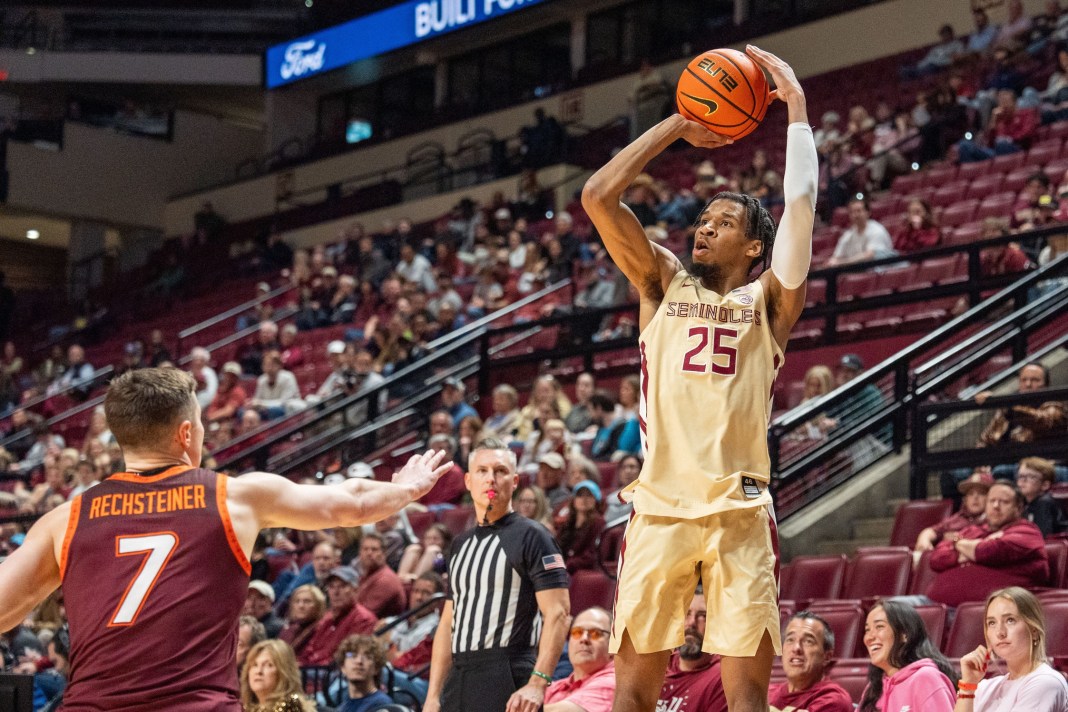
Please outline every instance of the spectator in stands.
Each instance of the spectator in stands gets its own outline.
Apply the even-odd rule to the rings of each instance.
[[[870,218],[870,206],[866,197],[851,199],[848,204],[850,227],[844,230],[827,265],[833,266],[882,258],[895,255],[890,234],[882,224]]]
[[[924,528],[918,536],[914,549],[917,552],[929,551],[944,538],[953,541],[959,538],[959,532],[968,527],[981,523],[985,517],[986,497],[993,480],[992,476],[986,473],[976,473],[956,486],[964,500],[959,511],[931,527]]]
[[[139,339],[128,342],[124,345],[122,359],[115,368],[114,373],[116,377],[130,371],[145,367],[143,355],[143,346]]]
[[[1048,124],[1068,118],[1068,47],[1061,46],[1057,51],[1057,68],[1050,76],[1045,90],[1039,94],[1041,120],[1043,124]]]
[[[579,452],[575,451],[569,451],[569,470],[567,478],[568,486],[573,489],[580,483],[587,480],[599,483],[601,479],[600,472],[597,465],[591,460]]]
[[[305,584],[296,588],[289,598],[287,622],[277,637],[291,646],[297,656],[300,656],[311,637],[319,620],[323,617],[326,609],[326,597],[319,587],[314,584]]]
[[[274,613],[273,607],[276,595],[272,587],[264,580],[251,580],[249,586],[243,610],[243,615],[251,616],[263,624],[267,638],[274,638],[278,637],[286,623]]]
[[[304,407],[300,394],[299,386],[293,373],[283,369],[279,352],[271,351],[264,355],[262,363],[263,374],[257,379],[257,386],[252,400],[248,401],[248,407],[258,411],[264,419],[269,420],[282,417],[288,413],[294,412]]]
[[[574,671],[567,677],[554,681],[546,690],[544,701],[544,712],[611,712],[615,691],[615,674],[613,658],[609,651],[609,641],[612,625],[611,614],[601,607],[591,607],[581,612],[573,619],[569,634],[568,655]]]
[[[923,620],[913,607],[903,602],[885,599],[876,603],[867,616],[864,631],[864,644],[868,651],[871,663],[867,683],[857,712],[874,712],[878,710],[912,710],[928,712],[952,712],[955,702],[954,671],[948,661],[929,640]]]
[[[358,566],[361,575],[360,584],[356,600],[380,618],[397,615],[405,609],[407,598],[401,581],[396,572],[387,565],[384,538],[376,532],[365,532],[361,541]]]
[[[636,416],[617,416],[618,409],[611,396],[602,391],[590,396],[591,420],[597,429],[591,449],[591,455],[595,460],[602,461],[617,459],[625,454],[637,453],[641,448],[639,422]]]
[[[955,35],[953,25],[945,24],[938,31],[939,42],[930,48],[924,57],[913,67],[902,67],[902,77],[907,78],[915,78],[938,73],[950,67],[953,63],[964,51],[964,45]]]
[[[961,659],[961,696],[967,695],[969,690],[974,690],[974,712],[995,712],[999,710],[1027,710],[1031,712],[1062,712],[1068,708],[1068,686],[1062,674],[1048,665],[1046,650],[1047,631],[1041,603],[1031,592],[1019,587],[1010,587],[993,592],[987,599],[984,617],[984,643]],[[992,653],[1005,662],[1008,674],[988,677],[989,662]]]
[[[241,384],[242,373],[240,365],[234,361],[229,361],[224,364],[221,371],[222,375],[220,383],[213,400],[204,411],[204,419],[206,423],[213,423],[234,418],[247,401],[247,394]]]
[[[1018,243],[1012,242],[999,249],[995,247],[981,252],[981,268],[983,276],[992,276],[1016,273],[1028,269],[1032,266],[1030,260]],[[1009,235],[1009,219],[1004,217],[989,216],[983,220],[980,240],[986,240]]]
[[[1028,457],[1020,461],[1016,475],[1016,484],[1026,501],[1022,516],[1037,526],[1044,537],[1062,532],[1065,528],[1064,518],[1060,507],[1050,494],[1055,478],[1055,467],[1053,461],[1038,457]]]
[[[593,425],[590,407],[590,398],[594,394],[595,386],[594,376],[587,371],[578,376],[575,383],[575,390],[576,400],[564,421],[568,431],[574,434],[583,433]]]
[[[1020,226],[1030,221],[1040,198],[1051,193],[1052,189],[1050,176],[1040,170],[1029,176],[1012,209],[1012,226]]]
[[[400,245],[400,260],[394,270],[401,278],[414,285],[424,292],[435,292],[436,284],[431,263],[426,257],[416,251],[412,244],[405,242]]]
[[[391,569],[396,570],[405,549],[409,545],[416,541],[410,529],[402,519],[399,513],[394,513],[375,523],[374,529],[382,538],[386,563]],[[373,477],[373,472],[368,466],[364,465],[368,474],[364,475],[368,478]],[[445,476],[451,476],[448,472]]]
[[[338,646],[334,660],[347,683],[347,700],[339,707],[337,712],[368,712],[381,706],[392,703],[392,699],[380,689],[380,678],[387,661],[383,645],[369,634],[348,636]]]
[[[906,254],[937,246],[941,240],[941,232],[930,206],[924,199],[916,198],[909,202],[906,215],[901,226],[894,237],[893,247],[897,252]]]
[[[470,454],[474,445],[486,437],[484,433],[484,424],[481,418],[474,416],[467,416],[461,420],[457,429],[459,435],[455,461],[465,472]]]
[[[172,357],[170,352],[165,343],[163,332],[159,329],[153,329],[150,333],[148,349],[146,356],[146,365],[153,367],[157,367],[163,363],[172,361]]]
[[[842,135],[839,129],[841,118],[839,114],[832,110],[822,113],[820,126],[814,133],[814,141],[820,156],[826,156],[834,146],[840,145],[840,140]]]
[[[202,347],[195,347],[190,353],[190,361],[189,372],[197,382],[197,390],[196,397],[202,409],[206,410],[214,399],[218,389],[218,378],[215,371],[209,364],[211,359],[210,352]]]
[[[1018,405],[999,409],[980,437],[976,447],[990,447],[1004,442],[1029,443],[1063,437],[1068,420],[1068,411],[1061,401],[1048,401],[1036,407],[1028,405]],[[1034,362],[1023,365],[1018,375],[1018,393],[1025,394],[1040,391],[1050,386],[1048,369],[1041,363]],[[974,401],[981,406],[994,394],[988,390],[975,394]]]
[[[6,276],[4,272],[0,270],[0,339],[7,339],[10,334],[10,323],[15,304],[15,294],[11,287],[6,284]]]
[[[346,391],[346,385],[350,372],[349,355],[345,343],[340,340],[333,340],[327,344],[327,358],[331,367],[331,371],[313,395],[308,398],[310,403],[320,402],[338,394]]]
[[[316,704],[305,696],[302,688],[300,671],[293,650],[285,642],[278,640],[264,640],[255,645],[247,652],[248,662],[241,671],[241,697],[243,708],[247,712],[269,711],[274,712],[315,712]]]
[[[245,665],[246,659],[251,648],[267,639],[264,626],[251,616],[241,615],[238,622],[238,632],[236,648],[236,656],[237,666],[240,672]]]
[[[519,490],[515,497],[516,499],[515,510],[522,516],[543,524],[546,528],[555,533],[555,526],[552,522],[549,501],[542,489],[536,485],[530,485]]]
[[[322,541],[313,546],[310,562],[305,565],[284,591],[282,595],[278,597],[280,604],[288,600],[295,590],[304,584],[314,584],[321,592],[326,593],[326,581],[331,572],[341,564],[341,551],[334,542]]]
[[[1006,21],[1001,27],[994,40],[994,46],[1015,49],[1022,47],[1028,39],[1032,26],[1032,19],[1024,10],[1022,0],[1009,0]]]
[[[617,462],[616,477],[617,489],[606,496],[607,506],[605,514],[606,523],[610,523],[624,516],[629,516],[633,509],[632,503],[621,500],[620,495],[624,489],[637,479],[641,471],[642,461],[638,454],[626,454]]]
[[[500,384],[492,390],[492,402],[493,414],[484,422],[484,434],[488,437],[499,438],[506,442],[518,440],[522,441],[528,436],[531,429],[531,425],[518,408],[518,393],[515,388],[508,384]]]
[[[535,125],[523,127],[520,132],[521,146],[520,151],[523,157],[523,164],[526,168],[537,169],[559,161],[562,157],[562,151],[566,134],[564,130],[555,118],[547,114],[543,108],[539,107],[534,111]]]
[[[399,657],[412,650],[429,638],[432,639],[440,620],[440,611],[438,605],[430,605],[402,620],[393,630],[386,634],[385,642],[389,645],[386,653],[388,661],[392,663]],[[444,592],[445,584],[441,574],[429,570],[421,573],[412,583],[408,610],[414,610],[426,603],[434,596]]]
[[[311,666],[324,666],[329,664],[342,640],[354,634],[371,635],[377,622],[375,614],[356,601],[359,579],[355,570],[350,567],[338,566],[330,572],[325,581],[330,608],[317,625],[299,660],[302,667]]]
[[[440,477],[431,490],[418,501],[432,510],[448,509],[461,503],[466,489],[464,482],[464,469],[456,461],[457,442],[455,437],[446,433],[431,435],[428,441],[428,447],[445,452],[446,458],[454,463],[450,470]]]
[[[94,367],[85,360],[85,350],[79,345],[75,344],[69,347],[67,353],[67,365],[63,373],[48,389],[49,395],[69,390],[69,395],[83,400],[89,396],[89,382],[93,378],[95,371]]]
[[[706,602],[703,594],[699,591],[694,597],[685,616],[684,629],[685,642],[672,654],[659,698],[658,707],[677,712],[727,712],[728,708],[721,676],[720,656],[702,652],[706,623]]]
[[[276,228],[272,228],[268,234],[267,241],[263,254],[263,264],[267,271],[278,271],[290,267],[294,262],[294,251],[284,240]]]
[[[806,371],[803,381],[802,398],[798,405],[804,404],[809,401],[827,394],[835,388],[836,384],[834,374],[829,367],[821,364],[811,367]],[[801,440],[821,440],[826,437],[826,433],[837,425],[836,421],[827,417],[825,413],[820,413],[792,433],[792,439]]]
[[[552,414],[552,404],[545,405],[537,421],[539,429],[532,431],[524,446],[518,465],[519,473],[532,474],[537,471],[541,457],[549,453],[557,453],[564,456],[570,451],[571,443],[571,437],[563,421],[556,417],[546,417]]]
[[[782,178],[777,171],[770,167],[766,151],[757,148],[752,157],[751,162],[741,174],[741,191],[757,198],[766,207],[770,205],[782,202]]]
[[[823,678],[831,663],[835,645],[834,632],[823,618],[808,611],[800,611],[791,617],[785,629],[782,645],[782,667],[787,679],[782,683],[770,685],[768,700],[771,710],[816,710],[820,712],[852,712],[854,708],[849,693],[838,684]]]
[[[406,547],[398,567],[397,574],[404,583],[416,581],[423,573],[436,571],[439,564],[444,564],[444,556],[451,544],[452,534],[446,526],[440,523],[434,523],[427,528],[423,535],[420,543],[411,544]]]
[[[598,568],[599,554],[595,545],[605,526],[605,520],[599,509],[603,500],[600,487],[592,480],[584,480],[574,487],[572,500],[569,506],[566,521],[561,525],[557,534],[557,539],[564,554],[568,572],[572,574],[581,570],[592,570]]]
[[[442,383],[441,400],[443,408],[450,416],[454,424],[458,424],[466,417],[478,415],[476,410],[465,401],[466,387],[462,379],[451,377],[445,379]],[[448,434],[455,434],[454,430]]]
[[[90,488],[100,483],[101,478],[99,469],[94,461],[85,455],[82,455],[74,472],[74,480],[75,486],[72,488],[68,499],[72,499],[81,494]]]
[[[452,418],[447,410],[441,409],[431,413],[429,420],[429,435],[433,436],[438,435],[451,435],[455,430]]]
[[[61,449],[66,446],[62,436],[52,433],[51,428],[47,421],[41,421],[33,425],[32,430],[35,440],[23,459],[10,465],[8,469],[10,473],[28,475],[44,462],[46,456],[51,449]]]
[[[281,350],[278,340],[278,333],[279,329],[276,323],[269,321],[265,321],[260,323],[256,339],[246,344],[238,350],[237,359],[242,367],[243,372],[253,376],[258,376],[262,374],[263,355],[268,352]]]
[[[571,492],[564,481],[566,466],[565,458],[557,452],[551,452],[542,456],[538,461],[539,467],[536,477],[536,483],[544,492],[549,501],[550,509],[555,509],[560,505],[568,501],[571,496]]]
[[[985,521],[962,529],[955,540],[945,539],[936,546],[930,558],[930,566],[937,574],[925,595],[933,600],[954,607],[965,601],[980,600],[996,588],[1012,585],[1033,586],[1046,584],[1049,571],[1042,533],[1035,525],[1021,517],[1027,501],[1012,481],[998,480],[990,488],[987,496]]]
[[[990,25],[987,13],[981,9],[975,9],[973,12],[973,19],[975,23],[975,31],[969,37],[966,47],[968,52],[975,54],[984,54],[992,47],[1000,29],[997,25]]]
[[[92,411],[88,427],[84,437],[82,451],[83,453],[88,452],[90,444],[94,441],[98,441],[105,447],[115,441],[114,437],[108,426],[103,406],[99,406]]]
[[[1016,92],[1010,88],[1002,88],[997,90],[997,104],[991,114],[991,125],[984,133],[984,140],[964,139],[957,144],[960,162],[964,163],[988,160],[997,155],[1004,155],[1018,152],[1028,148],[1037,131],[1039,124],[1039,118],[1036,110],[1032,108],[1018,108]]]
[[[304,353],[297,341],[298,329],[295,324],[287,324],[280,329],[279,340],[279,349],[284,368],[288,370],[292,370],[304,363]]]

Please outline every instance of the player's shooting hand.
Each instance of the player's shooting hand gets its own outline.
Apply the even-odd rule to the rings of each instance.
[[[775,86],[774,90],[770,92],[772,100],[776,98],[788,103],[792,99],[804,99],[804,93],[793,69],[786,62],[775,55],[760,49],[752,45],[747,45],[746,52],[755,62],[769,73]]]
[[[715,133],[699,123],[688,119],[680,115],[676,115],[675,119],[679,137],[696,147],[713,149],[733,143],[733,139]]]
[[[545,692],[545,686],[535,683],[529,683],[518,690],[510,697],[506,708],[506,712],[538,712],[541,708],[544,700]]]
[[[413,490],[413,499],[418,499],[431,490],[439,478],[453,466],[453,462],[449,461],[442,464],[445,455],[444,451],[429,450],[421,455],[413,455],[405,466],[393,476],[392,481],[396,484],[408,486]]]

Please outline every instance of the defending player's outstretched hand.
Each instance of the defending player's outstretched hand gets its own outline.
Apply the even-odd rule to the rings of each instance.
[[[747,45],[746,52],[752,59],[769,73],[776,88],[771,93],[772,100],[779,99],[789,104],[790,98],[804,98],[804,93],[792,67],[782,59],[771,53],[752,45]]]
[[[412,499],[419,499],[432,489],[437,480],[453,466],[453,461],[441,463],[445,455],[444,451],[429,450],[420,455],[413,455],[402,469],[395,473],[392,479],[393,483],[410,487],[414,491]]]

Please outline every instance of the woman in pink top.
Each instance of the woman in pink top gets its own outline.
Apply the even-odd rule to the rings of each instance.
[[[952,712],[954,707],[954,687],[951,680],[956,676],[948,661],[930,642],[923,622],[918,613],[909,605],[893,600],[884,600],[877,603],[868,614],[864,632],[864,643],[868,650],[871,662],[868,678],[869,682],[862,696],[858,712]]]
[[[1068,681],[1047,664],[1045,642],[1046,635],[1044,617],[1041,605],[1034,595],[1021,587],[1009,587],[994,592],[987,598],[985,618],[985,646],[981,646],[961,659],[961,687],[954,712],[1008,712],[1016,710],[1031,712],[1068,712]],[[1002,658],[1008,673],[984,680],[989,659]]]

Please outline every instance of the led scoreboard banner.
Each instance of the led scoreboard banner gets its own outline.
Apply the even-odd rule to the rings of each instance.
[[[410,0],[403,4],[269,48],[265,56],[265,84],[267,88],[275,88],[329,71],[366,58],[381,54],[511,13],[546,0]]]

